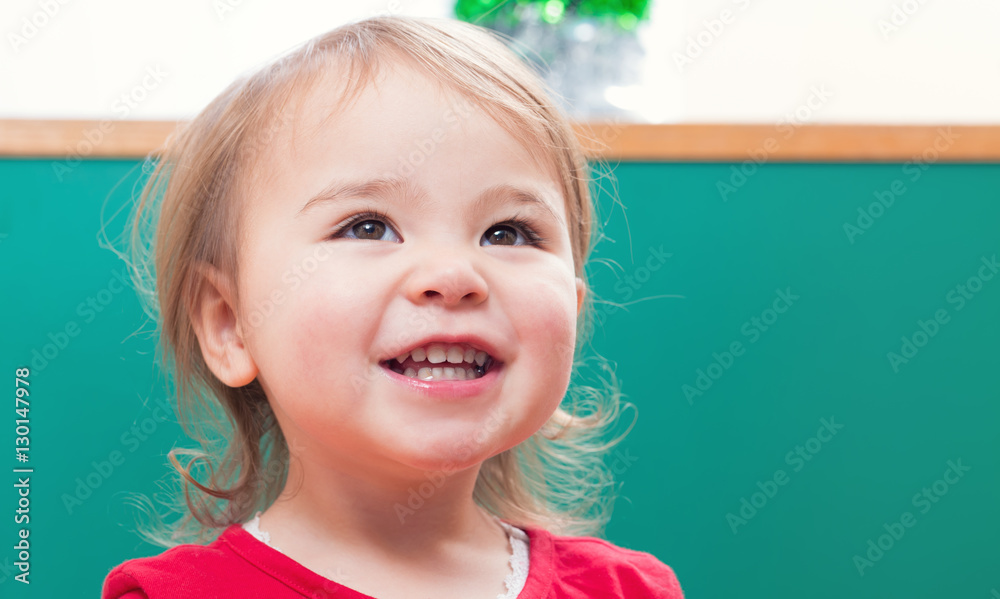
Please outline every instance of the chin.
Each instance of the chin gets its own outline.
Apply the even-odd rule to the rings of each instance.
[[[477,466],[499,452],[482,444],[476,445],[470,440],[469,443],[457,442],[453,440],[445,440],[433,447],[425,447],[423,451],[415,451],[402,460],[412,468],[428,472],[439,472],[450,473],[463,471]]]

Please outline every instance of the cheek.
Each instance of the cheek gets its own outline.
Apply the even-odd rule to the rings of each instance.
[[[515,303],[519,308],[513,319],[526,358],[537,374],[553,384],[565,387],[568,383],[573,360],[576,338],[576,309],[575,280],[570,277],[556,277],[540,281],[536,278],[530,289],[523,289],[522,298]]]
[[[289,352],[299,364],[299,370],[320,382],[343,384],[337,372],[350,371],[358,373],[369,358],[367,351],[379,321],[372,314],[379,301],[363,290],[344,283],[342,279],[332,277],[325,280],[311,281],[309,288],[304,291],[301,301],[292,307],[290,317],[294,330],[288,332]]]
[[[328,268],[319,268],[310,273],[300,270],[291,273],[286,269],[258,288],[281,290],[281,295],[274,297],[273,292],[257,293],[256,306],[252,306],[251,319],[260,322],[254,329],[253,350],[262,374],[274,386],[279,384],[282,389],[305,391],[306,386],[315,385],[320,388],[337,389],[350,382],[344,380],[344,372],[362,372],[368,357],[366,351],[377,321],[370,316],[377,303],[375,297],[355,285],[345,284],[345,275]],[[272,301],[278,296],[281,301]]]

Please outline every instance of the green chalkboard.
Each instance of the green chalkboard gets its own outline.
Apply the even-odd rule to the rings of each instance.
[[[612,361],[623,392],[638,407],[638,422],[614,460],[623,485],[607,537],[617,544],[652,552],[675,569],[688,597],[834,598],[937,597],[1000,597],[1000,316],[1000,201],[1000,165],[935,164],[926,169],[898,164],[765,164],[740,176],[738,164],[617,164],[613,179],[601,179],[599,201],[604,233],[589,267],[599,322],[589,349]],[[139,161],[84,161],[66,170],[44,160],[0,160],[0,270],[3,328],[0,356],[7,406],[0,422],[0,442],[9,454],[0,501],[0,594],[4,597],[97,596],[106,572],[127,558],[158,553],[127,530],[133,514],[123,501],[129,491],[153,492],[168,473],[164,454],[182,437],[178,425],[161,408],[165,389],[153,359],[155,340],[132,289],[121,284],[125,265],[97,242],[104,222],[112,236],[123,228],[126,206],[141,173]],[[16,581],[19,487],[20,467],[30,467],[30,586]],[[16,368],[30,366],[30,459],[16,462]]]

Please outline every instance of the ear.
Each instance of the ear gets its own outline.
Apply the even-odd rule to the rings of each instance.
[[[256,379],[258,370],[245,343],[233,304],[234,293],[231,280],[213,265],[200,261],[196,267],[197,276],[201,277],[198,294],[190,308],[192,324],[199,343],[203,358],[210,369],[223,383],[231,387],[242,387]]]
[[[579,315],[582,309],[587,290],[586,285],[581,277],[576,277],[576,283],[578,303],[578,308],[577,315]]]

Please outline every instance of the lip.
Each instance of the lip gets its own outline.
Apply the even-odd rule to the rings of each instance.
[[[482,377],[470,380],[451,380],[429,381],[411,378],[391,370],[385,362],[380,363],[380,371],[390,380],[420,394],[434,399],[449,400],[461,400],[479,396],[498,385],[501,377],[505,372],[505,363],[497,361]]]

